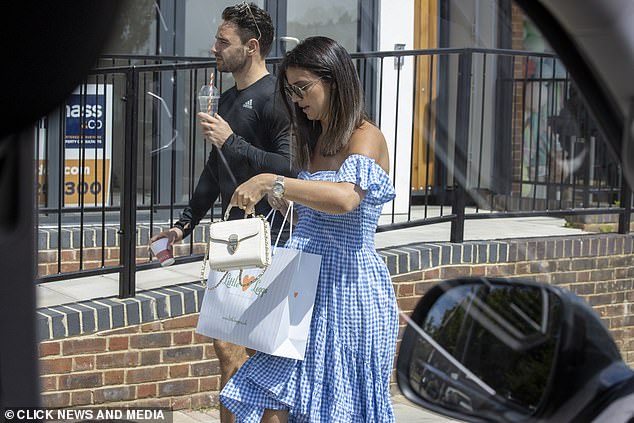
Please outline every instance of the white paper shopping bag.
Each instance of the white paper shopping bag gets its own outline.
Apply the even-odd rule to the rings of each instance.
[[[312,314],[321,260],[319,255],[306,253],[293,249],[277,248],[270,265],[263,274],[260,268],[225,273],[211,271],[209,277],[196,331],[204,335],[245,346],[260,351],[275,355],[302,360],[304,356]]]

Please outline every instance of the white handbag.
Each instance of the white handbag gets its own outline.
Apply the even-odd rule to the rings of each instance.
[[[231,208],[227,208],[223,221],[211,223],[208,246],[205,261],[209,263],[209,268],[218,271],[226,271],[249,268],[266,268],[271,262],[270,226],[265,217],[261,216],[229,221],[227,220]],[[203,271],[206,266],[203,262]]]

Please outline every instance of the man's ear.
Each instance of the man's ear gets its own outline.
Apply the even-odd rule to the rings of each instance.
[[[252,38],[246,43],[247,49],[247,54],[252,55],[260,54],[259,53],[259,41],[254,38]]]

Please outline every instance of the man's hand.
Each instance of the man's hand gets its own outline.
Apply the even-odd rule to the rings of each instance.
[[[199,111],[198,116],[203,135],[208,140],[219,148],[221,148],[229,137],[234,133],[228,123],[218,114],[210,115]]]
[[[157,240],[161,238],[168,238],[168,249],[172,252],[172,245],[177,242],[181,241],[183,237],[183,233],[181,229],[176,227],[173,227],[166,231],[161,232],[153,236],[149,241],[149,245],[150,245]]]

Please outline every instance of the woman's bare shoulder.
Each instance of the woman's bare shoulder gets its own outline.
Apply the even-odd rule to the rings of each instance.
[[[376,162],[387,172],[389,169],[389,161],[387,143],[383,134],[378,127],[369,122],[365,121],[361,126],[354,131],[348,144],[348,155],[359,154],[371,158]]]

